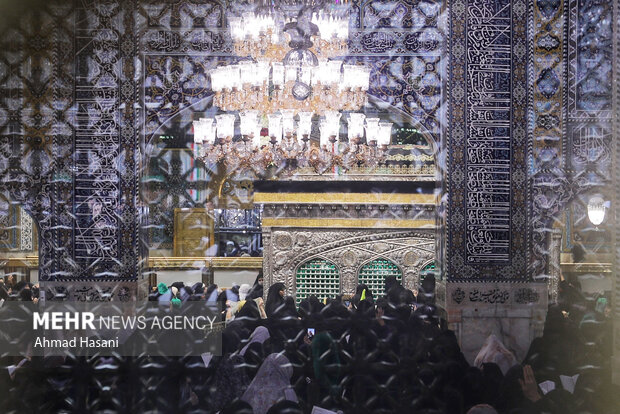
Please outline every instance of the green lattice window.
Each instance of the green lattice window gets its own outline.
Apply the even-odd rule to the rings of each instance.
[[[311,295],[315,295],[321,302],[325,298],[333,298],[340,293],[340,283],[338,270],[333,263],[322,259],[313,259],[302,264],[298,269],[296,275],[296,303],[298,304],[304,299]]]
[[[385,278],[389,276],[395,276],[398,281],[402,283],[402,272],[394,263],[386,259],[376,259],[364,265],[360,270],[358,277],[358,282],[361,284],[366,284],[373,294],[375,298],[384,294],[385,286]]]

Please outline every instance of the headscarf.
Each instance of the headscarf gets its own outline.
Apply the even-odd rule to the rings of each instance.
[[[466,413],[469,414],[497,414],[497,411],[491,406],[487,404],[479,404],[474,406]]]
[[[158,297],[158,302],[161,303],[169,303],[172,297],[172,291],[166,287],[166,288],[165,292]],[[158,289],[159,291],[159,286]]]
[[[246,300],[246,298],[251,289],[251,286],[248,284],[242,284],[239,289],[239,298],[241,301]]]
[[[22,289],[19,293],[19,299],[22,301],[32,301],[32,293],[30,289]]]
[[[213,284],[211,285],[210,285],[206,292],[205,297],[207,302],[215,302],[217,301],[218,291],[217,292],[218,286],[214,284]]]
[[[161,282],[157,285],[157,287],[159,294],[163,295],[164,294],[168,291],[168,288],[165,283]]]
[[[216,391],[212,397],[213,399],[212,404],[214,411],[219,411],[236,399],[240,397],[246,389],[250,381],[244,369],[240,369],[245,362],[241,356],[237,355],[233,355],[222,360],[216,370]]]
[[[252,287],[249,293],[248,294],[248,298],[250,299],[254,299],[259,297],[263,297],[263,285],[261,282],[259,285],[259,279],[264,279],[262,269],[258,274]]]
[[[171,284],[171,287],[175,287],[178,289],[176,290],[180,290],[184,287],[184,283],[179,281]]]
[[[184,286],[184,287],[180,289],[180,299],[183,301],[185,301],[189,299],[193,294],[193,290],[188,286]]]
[[[385,294],[387,295],[390,290],[396,285],[398,284],[398,282],[395,276],[387,276],[385,279],[384,283],[385,289]]]
[[[239,300],[239,287],[233,282],[231,289],[227,289],[218,297],[218,301],[227,302],[225,301],[238,302]]]
[[[368,300],[374,303],[374,298],[373,293],[366,284],[357,284],[355,295],[352,297],[351,301],[354,307],[357,307],[360,301],[364,300]],[[365,296],[362,298],[363,294]]]
[[[295,302],[294,298],[290,296],[285,296],[282,304],[276,309],[276,313],[279,318],[296,319],[297,317],[297,311],[295,306]]]
[[[273,405],[268,411],[267,414],[302,414],[305,412],[301,408],[298,402],[295,402],[287,400],[283,400]],[[333,413],[333,411],[329,411],[325,414]]]
[[[493,362],[497,364],[505,375],[511,367],[517,364],[516,358],[495,335],[489,335],[475,359],[474,364],[477,368],[482,368],[483,363]]]
[[[200,294],[204,293],[204,284],[201,282],[196,282],[191,288],[193,293],[196,294]]]
[[[337,344],[327,331],[316,333],[311,343],[314,374],[321,388],[327,391],[333,396],[339,395],[338,385],[339,383],[339,375],[333,372],[335,368],[340,368],[340,360],[338,354]]]
[[[285,289],[284,283],[278,282],[269,287],[266,304],[265,306],[266,314],[268,318],[272,316],[277,309],[284,303],[284,297],[280,296],[279,292]]]
[[[262,326],[258,326],[252,333],[250,337],[249,342],[240,350],[240,355],[244,355],[251,344],[256,343],[262,344],[270,337],[269,332],[267,328]]]
[[[279,401],[285,399],[297,402],[297,398],[292,388],[290,383],[293,373],[293,367],[287,358],[281,354],[269,354],[259,369],[255,377],[241,398],[252,406],[255,414],[266,414],[269,408]]]

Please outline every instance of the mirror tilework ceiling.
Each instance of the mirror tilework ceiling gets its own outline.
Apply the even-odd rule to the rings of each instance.
[[[588,191],[606,192],[612,160],[612,96],[614,3],[591,0],[522,0],[385,1],[347,1],[351,13],[349,61],[362,62],[372,67],[370,95],[413,118],[440,144],[439,167],[449,182],[447,261],[459,279],[498,278],[523,280],[548,271],[548,241],[555,220],[565,220],[573,235],[565,243],[574,243],[582,225]],[[173,217],[156,206],[164,199],[185,207],[204,207],[211,192],[219,194],[228,176],[215,185],[207,178],[218,174],[205,166],[186,164],[165,152],[159,136],[170,136],[172,126],[185,135],[190,131],[193,112],[203,112],[211,108],[211,93],[205,73],[219,63],[235,60],[224,17],[229,4],[216,1],[134,1],[53,2],[3,15],[0,60],[0,194],[30,211],[40,228],[40,278],[47,281],[80,278],[134,278],[139,274],[156,226],[168,226]],[[497,54],[487,53],[483,58],[505,62],[496,67],[495,90],[511,98],[502,115],[511,121],[504,146],[478,149],[474,130],[462,128],[457,121],[487,116],[471,110],[477,98],[471,92],[487,83],[471,84],[480,74],[466,56],[470,49],[485,54],[485,37],[475,37],[489,27],[500,32]],[[506,217],[491,217],[499,231],[479,226],[482,212],[470,196],[501,177],[510,184],[508,194],[498,194],[498,202],[509,202],[509,231],[505,231]],[[465,161],[479,155],[493,163],[490,177],[467,170]],[[163,182],[155,183],[154,198],[139,198],[141,187],[154,176],[164,176]],[[467,247],[480,235],[488,242],[484,249],[475,252]],[[232,208],[245,208],[242,196],[230,200]],[[506,61],[512,64],[509,76],[501,68]],[[477,233],[467,231],[471,223]]]

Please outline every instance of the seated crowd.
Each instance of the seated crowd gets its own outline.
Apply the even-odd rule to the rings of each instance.
[[[185,301],[221,302],[222,306],[222,356],[152,359],[171,375],[159,378],[151,396],[168,407],[173,399],[175,409],[154,410],[149,412],[242,413],[267,414],[286,413],[446,413],[450,414],[523,413],[612,413],[620,406],[618,389],[611,383],[611,321],[606,299],[587,300],[571,283],[561,282],[559,302],[549,307],[543,336],[534,340],[524,360],[520,361],[494,336],[489,337],[472,365],[468,363],[460,349],[454,332],[448,330],[440,308],[435,305],[435,282],[432,276],[425,278],[417,294],[404,288],[393,276],[386,279],[384,292],[372,292],[366,285],[359,285],[354,296],[345,301],[340,297],[322,299],[310,295],[297,305],[282,283],[270,285],[264,303],[262,281],[260,275],[253,286],[245,285],[224,290],[198,283],[191,287],[179,282],[171,285],[158,284],[148,299],[182,307]],[[42,384],[52,390],[66,378],[57,367],[69,366],[72,370],[115,366],[110,360],[93,358],[89,360],[39,362],[40,366],[49,367],[44,381],[33,375],[27,375],[29,362],[19,367],[7,364],[0,382],[2,395],[24,394]],[[107,391],[93,391],[92,402],[107,395],[112,408],[115,399],[134,398],[126,394],[139,393],[125,383],[133,365],[126,363],[109,372],[115,379]],[[16,397],[0,403],[1,412],[22,412],[27,403]],[[199,371],[183,370],[182,366],[201,366]],[[66,404],[71,398],[66,398],[56,404]],[[53,398],[53,392],[48,391],[45,398]],[[145,399],[153,408],[158,403]]]

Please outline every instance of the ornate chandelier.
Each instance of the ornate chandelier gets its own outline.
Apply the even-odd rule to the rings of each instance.
[[[238,64],[218,67],[211,74],[212,89],[215,93],[214,105],[225,111],[257,110],[263,113],[271,113],[280,110],[293,110],[297,113],[310,111],[322,115],[325,111],[358,110],[365,104],[370,72],[368,68],[358,65],[343,65],[340,60],[320,61],[317,66],[306,65],[286,65],[281,62],[243,61]]]
[[[321,12],[313,14],[311,7],[303,7],[296,20],[287,18],[281,13],[271,11],[262,14],[244,13],[239,17],[229,17],[229,23],[235,51],[238,55],[251,59],[230,65],[220,66],[211,72],[211,88],[215,92],[213,105],[226,112],[238,112],[240,136],[235,137],[236,114],[228,113],[194,121],[194,140],[199,146],[199,157],[209,163],[224,163],[231,167],[245,166],[276,174],[302,167],[312,167],[316,173],[322,174],[336,167],[348,169],[358,166],[373,167],[383,162],[390,142],[392,124],[354,112],[347,114],[348,141],[339,140],[341,111],[357,111],[366,104],[371,70],[365,66],[344,64],[333,57],[347,55],[348,21],[341,17]],[[319,116],[320,146],[310,143],[314,115]],[[262,138],[261,133],[266,130],[268,136]]]
[[[312,112],[299,112],[299,121],[295,123],[293,110],[283,110],[281,114],[269,114],[268,119],[269,141],[265,143],[261,134],[261,121],[258,111],[251,110],[239,113],[241,138],[234,140],[234,133],[237,116],[233,114],[225,114],[217,115],[213,118],[202,118],[194,122],[194,132],[195,142],[200,144],[198,156],[207,163],[225,163],[232,168],[244,167],[253,169],[260,176],[271,166],[275,167],[274,175],[280,175],[284,172],[291,172],[298,168],[310,167],[319,175],[338,167],[347,170],[358,166],[374,167],[384,162],[391,137],[392,122],[381,122],[379,118],[367,118],[361,113],[350,113],[348,119],[348,142],[339,141],[337,137],[340,126],[341,112],[327,111],[324,118],[320,123],[320,147],[310,144],[310,134],[312,123]],[[361,143],[365,131],[367,144]]]

